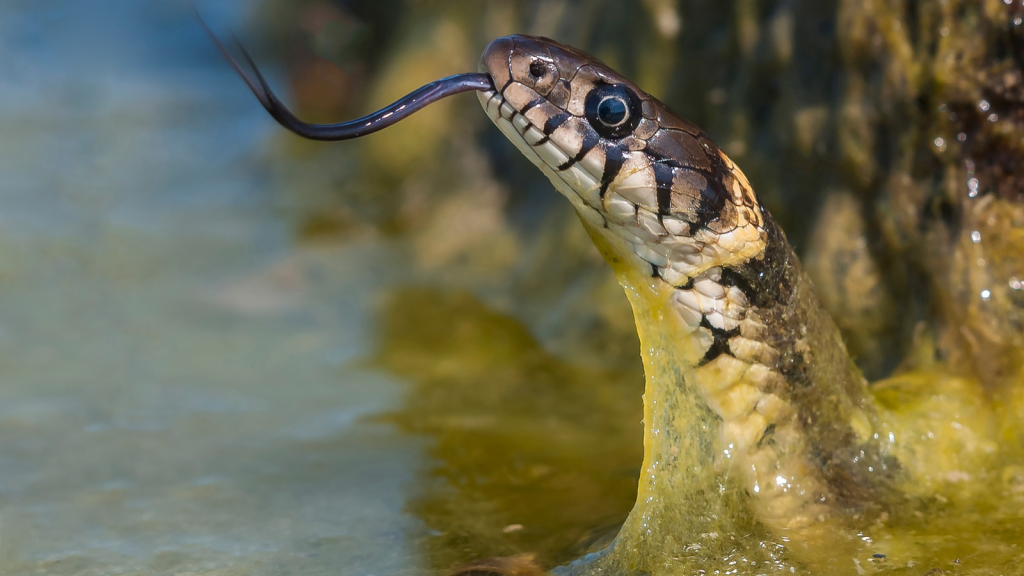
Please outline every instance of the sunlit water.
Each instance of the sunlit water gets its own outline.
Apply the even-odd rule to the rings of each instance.
[[[409,483],[422,458],[422,442],[362,417],[394,406],[397,383],[380,373],[352,366],[368,352],[368,306],[373,292],[396,278],[393,269],[374,264],[392,256],[381,243],[315,250],[296,248],[287,227],[288,207],[283,191],[270,185],[279,167],[267,145],[274,127],[214,51],[185,4],[54,1],[0,2],[0,341],[0,574],[106,574],[125,573],[312,574],[396,573],[419,564],[408,542],[424,529],[403,508]],[[202,7],[215,26],[239,25],[233,7],[209,2]]]

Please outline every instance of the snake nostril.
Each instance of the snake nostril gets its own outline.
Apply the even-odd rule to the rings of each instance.
[[[535,78],[539,78],[543,76],[547,70],[547,67],[544,61],[538,60],[534,60],[529,67],[529,72],[531,76]]]

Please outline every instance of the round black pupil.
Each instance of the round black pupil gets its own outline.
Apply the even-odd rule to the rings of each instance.
[[[543,62],[539,61],[535,61],[530,64],[529,71],[532,77],[540,77],[544,75],[546,68]]]
[[[608,97],[600,102],[598,106],[598,116],[601,121],[608,125],[614,126],[620,124],[625,118],[627,114],[627,106],[625,101],[618,97]]]

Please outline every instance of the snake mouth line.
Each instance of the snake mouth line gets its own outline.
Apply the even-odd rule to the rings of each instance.
[[[542,128],[537,126],[522,113],[514,108],[502,94],[496,89],[491,89],[480,92],[480,98],[488,115],[495,121],[502,121],[513,127],[520,141],[533,148],[550,143],[550,136],[544,133]],[[528,134],[532,137],[532,141],[527,138]]]
[[[601,182],[602,174],[597,174],[557,144],[551,136],[565,121],[558,123],[549,121],[543,126],[538,125],[525,116],[525,111],[516,110],[497,88],[479,92],[478,96],[487,115],[501,131],[528,159],[548,176],[558,191],[568,198],[584,218],[598,228],[606,227],[604,187]],[[636,207],[629,209],[635,213]],[[561,113],[564,118],[570,115]]]

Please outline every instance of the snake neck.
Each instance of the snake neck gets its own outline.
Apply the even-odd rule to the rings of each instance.
[[[680,287],[643,272],[629,260],[629,245],[584,221],[590,235],[616,273],[634,310],[646,376],[643,463],[637,503],[619,540],[645,535],[629,545],[644,548],[657,545],[651,535],[683,533],[699,542],[701,535],[758,532],[812,542],[851,515],[864,514],[866,502],[884,502],[896,472],[863,377],[850,360],[835,325],[820,305],[784,234],[766,211],[764,252],[737,266],[711,268]]]
[[[784,234],[762,206],[742,170],[696,126],[675,116],[661,103],[592,57],[544,38],[513,36],[494,41],[480,60],[495,86],[477,95],[488,116],[574,207],[598,248],[615,271],[633,307],[645,366],[645,454],[637,503],[615,546],[621,550],[646,550],[636,558],[677,557],[679,546],[699,542],[702,534],[789,536],[805,545],[851,515],[865,513],[862,502],[881,502],[895,472],[862,377],[849,359],[835,326],[820,306]],[[722,549],[707,559],[727,556]]]

